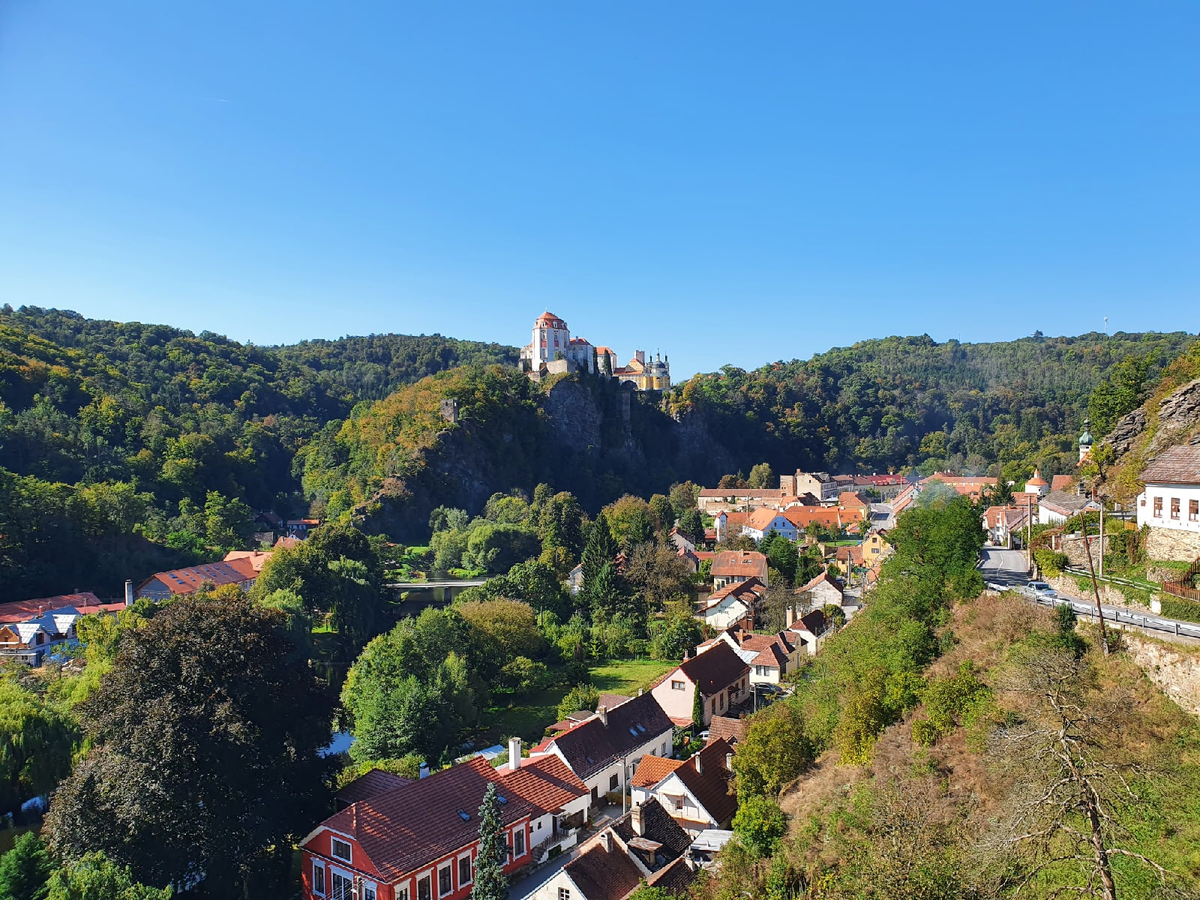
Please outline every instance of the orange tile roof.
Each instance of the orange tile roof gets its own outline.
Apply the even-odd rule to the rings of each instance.
[[[685,764],[685,760],[672,759],[650,755],[645,755],[641,760],[631,781],[631,787],[652,787],[660,782],[679,767]]]
[[[114,611],[124,608],[124,602],[103,604],[91,591],[51,597],[9,602],[0,605],[0,624],[17,623],[40,616],[51,610],[71,606],[84,615],[93,614],[106,611]]]
[[[764,554],[754,551],[721,551],[712,562],[711,573],[714,577],[736,577],[744,579],[754,577],[765,583],[767,578],[767,559]]]

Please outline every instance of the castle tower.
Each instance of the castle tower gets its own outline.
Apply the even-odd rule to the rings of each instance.
[[[561,353],[565,359],[568,355],[570,344],[570,333],[565,321],[547,311],[533,323],[531,343],[521,351],[522,360],[529,360],[530,370],[536,373],[542,365],[555,359],[557,354]]]

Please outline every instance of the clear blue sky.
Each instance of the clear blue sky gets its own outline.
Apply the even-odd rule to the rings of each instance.
[[[391,330],[523,343],[533,319],[548,307],[577,332],[626,356],[638,347],[670,353],[676,378],[729,363],[750,367],[894,332],[974,341],[1101,330],[1167,330],[1200,328],[1200,4],[1180,3],[969,3],[381,2],[377,3],[6,0],[0,8],[0,302],[72,308],[91,316],[161,322],[263,343]]]

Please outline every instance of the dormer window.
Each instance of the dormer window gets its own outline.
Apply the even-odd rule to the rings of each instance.
[[[346,841],[333,837],[331,840],[331,854],[334,858],[346,863],[352,863],[352,849],[350,844]]]

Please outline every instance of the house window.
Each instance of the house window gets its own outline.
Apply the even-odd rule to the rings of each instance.
[[[351,878],[343,875],[336,871],[331,871],[330,885],[331,889],[330,894],[331,900],[353,900],[353,882]]]
[[[1189,501],[1189,521],[1196,521],[1200,520],[1200,500],[1193,499]]]
[[[326,891],[325,882],[325,869],[323,865],[319,863],[314,863],[313,872],[313,890],[314,894],[324,896]]]
[[[610,781],[609,790],[614,792],[618,786],[618,775],[614,774],[610,777]]]
[[[395,900],[409,900],[409,891],[407,886],[402,887],[397,887],[394,892]]]
[[[683,681],[671,680],[671,689],[681,691],[685,690],[685,686]]]
[[[426,875],[417,882],[417,894],[418,900],[431,900],[431,879],[429,875]]]
[[[339,839],[335,837],[331,839],[331,854],[334,858],[347,863],[352,863],[352,854],[351,845],[347,842]]]
[[[522,857],[525,853],[525,838],[524,829],[519,829],[514,834],[516,848],[515,857]]]
[[[453,888],[452,879],[452,870],[451,866],[447,865],[439,869],[439,896],[444,896],[452,892]]]
[[[364,886],[363,893],[363,900],[377,900],[376,888],[372,886]]]
[[[571,900],[571,895],[569,889],[560,887],[557,891],[557,900]]]
[[[1153,503],[1153,516],[1160,518],[1162,517],[1163,502],[1161,497],[1155,497]]]
[[[1177,521],[1180,517],[1180,498],[1171,498],[1170,511],[1170,518]]]
[[[471,860],[468,855],[459,859],[459,882],[460,886],[468,884],[472,881],[472,871]]]

